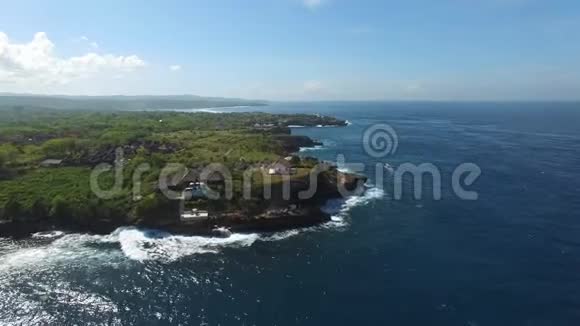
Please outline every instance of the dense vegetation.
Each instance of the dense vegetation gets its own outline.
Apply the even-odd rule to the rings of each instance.
[[[96,219],[116,220],[120,223],[133,219],[150,217],[165,209],[174,209],[174,203],[170,203],[155,192],[155,182],[158,178],[160,169],[168,163],[180,163],[190,167],[196,167],[211,163],[222,163],[233,171],[236,191],[241,191],[242,170],[249,165],[273,162],[283,153],[283,149],[262,126],[284,130],[287,125],[298,124],[302,125],[343,124],[337,119],[312,115],[274,115],[262,113],[182,113],[165,111],[133,112],[120,111],[108,112],[42,109],[26,109],[18,107],[0,110],[0,219],[8,220],[49,218],[55,220],[84,224]],[[90,190],[89,179],[92,169],[99,163],[115,163],[115,151],[120,148],[124,154],[122,189],[112,198],[106,200],[97,198]],[[150,170],[144,173],[142,180],[143,196],[137,201],[132,200],[133,172],[142,162],[151,165]],[[113,176],[111,172],[103,175],[99,180],[103,188],[113,184]],[[45,159],[63,160],[61,165],[50,167],[39,167]]]
[[[0,108],[8,108],[16,106],[30,108],[82,110],[95,110],[99,111],[112,110],[144,110],[209,108],[239,106],[254,106],[267,104],[263,101],[238,99],[203,97],[190,95],[170,96],[64,96],[15,95],[5,94],[0,96]]]

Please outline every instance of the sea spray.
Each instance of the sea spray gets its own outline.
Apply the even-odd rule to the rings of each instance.
[[[346,199],[334,199],[328,200],[326,204],[322,207],[322,211],[327,214],[331,215],[331,220],[318,226],[295,229],[262,236],[259,240],[263,241],[277,241],[287,239],[305,232],[321,231],[328,230],[345,230],[348,226],[347,218],[351,209],[355,207],[365,205],[374,200],[376,200],[384,197],[384,191],[381,189],[373,187],[366,190],[362,196],[353,196]]]
[[[324,139],[321,141],[322,145],[316,145],[312,147],[300,147],[299,152],[307,152],[318,151],[327,150],[331,148],[336,147],[337,145],[336,141],[328,139]]]
[[[300,147],[299,152],[303,152],[318,151],[326,149],[325,146],[319,145],[317,145],[313,147]]]
[[[53,237],[48,237],[43,234],[32,237],[28,240],[20,240],[19,245],[3,246],[0,255],[0,271],[30,269],[34,270],[47,269],[59,264],[75,265],[88,264],[95,261],[106,263],[112,262],[124,256],[120,252],[113,247],[104,245],[104,244],[117,242],[111,239],[112,235],[68,234],[54,230]]]
[[[50,231],[46,232],[39,232],[32,234],[31,238],[42,239],[51,239],[60,237],[64,235],[65,233],[61,231]]]
[[[384,192],[378,188],[368,188],[362,196],[355,196],[344,199],[330,199],[322,209],[326,213],[331,215],[331,221],[318,226],[290,230],[267,234],[247,234],[235,233],[225,237],[181,236],[157,230],[144,230],[131,227],[120,228],[107,235],[69,234],[59,231],[54,231],[34,234],[30,241],[37,241],[36,246],[24,247],[9,246],[8,244],[2,246],[3,252],[0,256],[0,270],[25,267],[30,268],[41,268],[62,263],[69,263],[82,264],[88,261],[98,260],[104,263],[118,260],[120,252],[125,257],[135,261],[157,261],[167,263],[176,261],[184,257],[200,254],[217,254],[224,248],[235,248],[250,247],[257,241],[278,241],[290,238],[305,232],[311,232],[329,230],[344,230],[348,225],[348,219],[349,211],[355,207],[365,205],[372,201],[384,197]]]
[[[346,220],[351,209],[355,207],[365,205],[374,200],[380,199],[384,197],[384,192],[381,188],[373,187],[372,188],[368,188],[362,196],[354,196],[344,199],[333,199],[328,201],[322,209],[326,214],[331,214],[331,221],[322,226],[338,228],[345,228],[348,224]]]
[[[164,261],[168,262],[177,260],[183,257],[198,254],[218,253],[223,247],[249,247],[257,241],[269,242],[274,241],[279,241],[291,238],[306,232],[313,232],[329,230],[345,230],[348,225],[347,218],[352,208],[365,205],[373,201],[384,197],[384,190],[374,187],[369,187],[362,196],[353,196],[346,199],[333,199],[328,201],[322,210],[326,213],[331,215],[331,221],[316,226],[289,230],[267,234],[241,234],[235,233],[227,238],[212,238],[196,236],[173,236],[148,238],[143,231],[135,229],[121,231],[119,238],[123,252],[128,258],[141,261],[150,260]]]
[[[164,233],[151,236],[150,231],[145,231],[132,228],[122,230],[119,234],[119,241],[122,251],[128,258],[139,261],[154,260],[165,262],[170,262],[175,261],[183,257],[196,254],[217,253],[224,247],[249,247],[260,237],[256,234],[233,234],[226,238],[222,238],[195,236],[181,236]]]

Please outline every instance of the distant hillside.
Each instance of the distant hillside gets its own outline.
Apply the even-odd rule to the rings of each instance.
[[[0,94],[0,109],[19,107],[34,108],[66,109],[73,110],[137,110],[160,109],[178,109],[213,108],[237,106],[258,106],[268,104],[264,101],[229,98],[203,97],[191,95],[161,96],[52,96],[36,95]]]

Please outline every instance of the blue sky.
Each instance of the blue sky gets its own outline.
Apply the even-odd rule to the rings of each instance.
[[[360,99],[413,100],[488,100],[580,99],[580,3],[576,0],[456,0],[356,1],[351,0],[189,1],[21,1],[2,1],[0,15],[0,91],[72,94],[192,94],[277,100],[356,100]]]

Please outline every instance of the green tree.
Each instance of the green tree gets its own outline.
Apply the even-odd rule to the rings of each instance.
[[[72,215],[72,211],[70,206],[66,200],[60,196],[56,196],[53,200],[51,204],[51,208],[49,213],[50,217],[61,220],[69,219]]]
[[[4,208],[4,218],[10,220],[17,220],[23,217],[23,208],[19,201],[16,198],[12,197],[5,203]]]
[[[0,168],[4,168],[7,164],[16,159],[18,155],[18,150],[14,145],[10,144],[1,144],[0,147]]]
[[[60,138],[56,139],[52,139],[47,141],[42,145],[42,149],[45,155],[55,157],[61,157],[66,156],[74,152],[76,148],[76,143],[75,139],[71,138]]]
[[[159,201],[156,195],[154,194],[150,194],[142,199],[137,205],[135,209],[136,210],[136,214],[138,218],[145,218],[147,217],[159,207]]]
[[[0,152],[0,169],[5,168],[7,161],[7,156],[4,152]]]
[[[43,198],[37,198],[32,205],[30,211],[31,217],[38,219],[40,219],[48,217],[49,213],[49,207]]]

